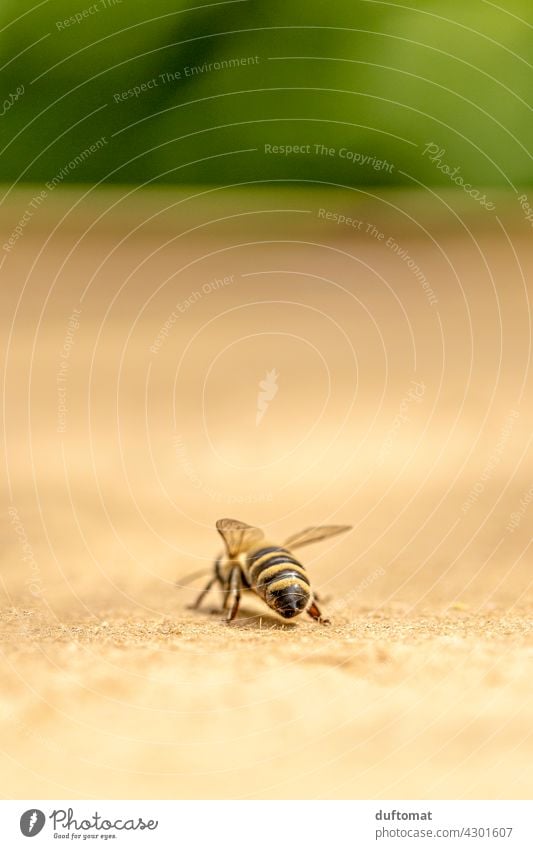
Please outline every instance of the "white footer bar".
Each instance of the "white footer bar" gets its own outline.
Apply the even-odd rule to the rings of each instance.
[[[527,801],[155,801],[94,800],[90,801],[10,801],[0,801],[1,843],[5,847],[31,846],[36,848],[69,844],[121,847],[171,847],[231,849],[283,849],[296,843],[304,849],[328,849],[332,846],[359,849],[370,847],[409,847],[413,849],[457,847],[491,847],[528,849],[533,846],[533,804]]]

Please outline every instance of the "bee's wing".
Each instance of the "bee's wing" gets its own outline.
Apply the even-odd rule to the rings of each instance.
[[[286,540],[283,545],[288,548],[292,549],[325,539],[332,536],[351,530],[351,526],[343,525],[329,525],[324,526],[315,526],[307,528],[298,533],[293,535]]]
[[[240,521],[226,518],[216,521],[216,527],[223,539],[227,550],[228,555],[231,559],[242,552],[247,550],[264,538],[263,532],[257,528],[246,524]]]

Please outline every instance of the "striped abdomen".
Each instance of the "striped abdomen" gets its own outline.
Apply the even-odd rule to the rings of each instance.
[[[245,575],[251,588],[273,609],[283,617],[289,619],[302,612],[307,606],[311,599],[310,584],[302,564],[298,562],[288,550],[278,546],[264,546],[254,550],[248,554],[245,565]]]

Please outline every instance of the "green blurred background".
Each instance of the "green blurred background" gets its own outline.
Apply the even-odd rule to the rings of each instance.
[[[2,84],[0,181],[44,183],[59,175],[61,183],[239,183],[266,180],[297,180],[357,185],[450,184],[450,179],[422,151],[430,141],[444,151],[440,159],[473,185],[509,188],[531,183],[532,171],[528,147],[531,125],[531,0],[508,0],[503,7],[481,0],[460,3],[411,1],[411,5],[373,0],[305,0],[242,0],[204,4],[177,0],[97,0],[45,0],[34,5],[16,0],[2,0],[0,15]],[[283,155],[265,154],[264,144],[310,144],[310,153]],[[314,144],[336,148],[333,156],[315,155]],[[364,156],[386,161],[390,167],[360,164]],[[338,155],[342,147],[358,153],[359,163]],[[79,156],[101,138],[97,150]]]

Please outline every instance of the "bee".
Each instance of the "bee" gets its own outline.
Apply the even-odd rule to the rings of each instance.
[[[285,619],[291,619],[305,611],[313,619],[322,624],[328,624],[329,620],[323,618],[318,606],[304,567],[291,553],[294,549],[329,537],[350,530],[350,526],[335,525],[310,527],[289,537],[281,547],[266,541],[263,533],[259,528],[248,525],[240,521],[228,518],[217,521],[216,527],[224,542],[225,550],[215,559],[213,575],[190,609],[198,609],[204,599],[215,584],[220,584],[224,594],[223,612],[227,610],[227,622],[233,621],[238,612],[242,590],[252,590],[273,610]]]

